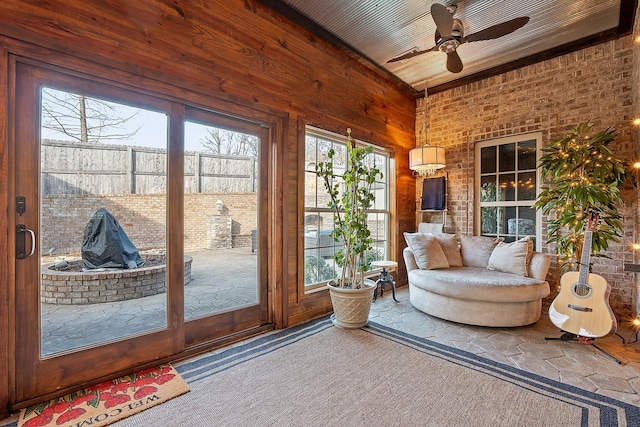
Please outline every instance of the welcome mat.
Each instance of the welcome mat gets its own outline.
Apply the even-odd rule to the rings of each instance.
[[[25,408],[20,412],[17,427],[35,427],[64,426],[68,427],[85,426],[99,427],[108,425],[188,392],[189,388],[185,382],[170,364],[148,369],[110,381],[105,382],[65,396]]]

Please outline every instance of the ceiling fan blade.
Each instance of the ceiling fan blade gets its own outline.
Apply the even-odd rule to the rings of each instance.
[[[457,73],[461,72],[463,68],[463,64],[459,56],[456,51],[451,52],[447,53],[447,61],[446,66],[447,70],[453,73]]]
[[[449,11],[446,7],[438,3],[433,3],[431,7],[431,14],[434,21],[436,25],[438,31],[442,37],[447,38],[451,38],[454,21],[453,17]]]
[[[529,20],[529,17],[520,17],[492,26],[480,31],[464,37],[464,41],[469,42],[494,39],[504,36],[513,32],[527,24]]]
[[[396,62],[398,61],[414,57],[429,52],[438,50],[437,46],[435,46],[431,48],[426,50],[414,50],[410,52],[400,56],[391,59],[386,62],[388,63]]]

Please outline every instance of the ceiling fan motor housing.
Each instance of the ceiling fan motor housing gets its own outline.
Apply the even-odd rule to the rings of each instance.
[[[452,28],[451,33],[452,38],[446,37],[442,37],[438,30],[436,30],[436,45],[438,46],[438,50],[445,53],[449,53],[454,52],[461,43],[460,41],[463,36],[463,27],[462,23],[460,19],[454,19]]]
[[[457,18],[455,18],[453,23],[452,30],[452,36],[455,38],[459,38],[463,37],[464,33],[464,29],[463,24],[461,20]]]

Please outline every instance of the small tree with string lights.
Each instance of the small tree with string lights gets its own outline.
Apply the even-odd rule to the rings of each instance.
[[[602,252],[608,249],[610,242],[619,242],[623,226],[618,208],[623,202],[620,189],[632,179],[626,162],[616,158],[609,145],[617,138],[617,132],[610,128],[597,132],[592,131],[593,124],[586,121],[567,133],[556,137],[542,150],[544,154],[540,160],[539,167],[541,171],[543,187],[533,207],[548,215],[547,242],[555,244],[562,270],[575,269],[575,261],[581,259],[585,220],[589,216],[598,215],[598,223],[593,233],[591,250],[594,256],[605,256]]]

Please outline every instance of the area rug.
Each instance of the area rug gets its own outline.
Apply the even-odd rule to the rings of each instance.
[[[552,380],[451,347],[372,323],[362,329],[346,330],[333,326],[328,317],[298,327],[275,332],[175,365],[176,370],[190,386],[191,392],[117,422],[112,427],[185,426],[356,426],[378,425],[401,426],[636,426],[640,425],[640,408],[605,396]]]
[[[156,368],[148,369],[110,381],[104,382],[92,387],[24,409],[20,413],[18,421],[18,427],[81,426],[105,426],[188,392],[189,388],[185,382],[171,365],[163,365]]]
[[[176,365],[176,369],[190,385],[192,392],[118,422],[115,426],[294,426],[365,426],[369,425],[414,426],[640,426],[640,408],[626,403],[517,369],[467,352],[372,323],[362,329],[348,330],[334,327],[327,318],[298,327],[276,332]]]

